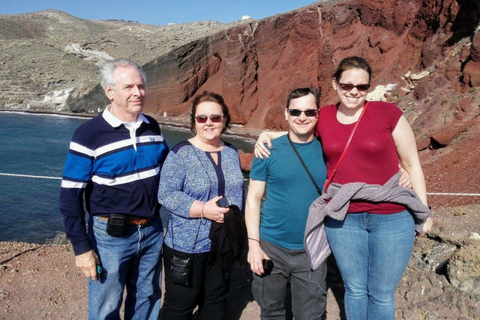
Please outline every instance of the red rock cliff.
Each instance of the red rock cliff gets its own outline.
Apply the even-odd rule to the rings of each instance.
[[[463,187],[450,186],[451,192],[479,192],[480,176],[474,168],[480,159],[480,148],[471,144],[480,134],[478,123],[480,99],[480,35],[478,26],[480,14],[480,3],[476,0],[427,0],[383,1],[359,0],[318,2],[304,8],[230,29],[178,48],[145,65],[149,79],[148,86],[149,94],[146,111],[161,116],[186,117],[194,94],[206,89],[221,93],[232,110],[232,122],[250,128],[286,129],[283,110],[287,94],[296,87],[313,85],[322,88],[322,104],[336,102],[331,83],[334,66],[345,56],[356,55],[366,57],[373,67],[373,86],[392,84],[394,86],[381,97],[400,105],[415,130],[419,150],[427,150],[420,155],[427,169],[430,191],[445,191],[444,181],[448,180]],[[458,153],[452,151],[470,148],[470,156],[458,162]],[[465,177],[457,173],[444,173],[450,170],[465,172]]]
[[[179,48],[145,66],[149,76],[149,97],[147,111],[174,116],[185,114],[191,100],[197,92],[207,89],[222,93],[233,110],[233,122],[256,128],[281,128],[285,97],[291,89],[300,86],[314,85],[323,88],[323,103],[334,102],[334,97],[330,87],[331,76],[335,64],[345,56],[358,55],[366,57],[372,63],[374,74],[373,85],[392,83],[404,86],[402,78],[408,71],[417,72],[429,68],[441,68],[442,80],[436,80],[442,84],[447,83],[459,91],[466,87],[477,87],[479,81],[477,64],[480,57],[478,47],[480,35],[475,37],[476,48],[470,46],[471,41],[457,48],[460,42],[473,37],[478,23],[479,7],[477,1],[462,1],[446,0],[433,2],[428,0],[402,1],[387,0],[383,1],[360,0],[356,1],[333,1],[311,5],[302,9],[252,23],[245,27],[236,27]],[[421,93],[415,93],[419,101]],[[453,47],[461,52],[452,51]]]

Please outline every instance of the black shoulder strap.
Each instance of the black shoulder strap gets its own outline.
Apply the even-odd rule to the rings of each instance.
[[[295,153],[303,166],[305,170],[315,187],[319,195],[322,195],[322,189],[319,188],[313,177],[310,172],[306,166],[304,162],[294,145],[289,136],[289,134],[287,134],[287,137],[290,144]]]

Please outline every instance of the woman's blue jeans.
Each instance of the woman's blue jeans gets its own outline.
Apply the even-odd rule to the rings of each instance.
[[[394,298],[396,289],[410,258],[415,236],[414,221],[412,216],[407,210],[399,213],[389,214],[348,213],[344,221],[339,221],[328,217],[325,222],[326,234],[345,285],[345,310],[347,318],[356,320],[371,319],[391,320],[395,319],[395,307]]]

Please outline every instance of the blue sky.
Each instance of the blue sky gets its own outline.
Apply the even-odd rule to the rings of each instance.
[[[123,19],[136,21],[142,23],[160,25],[171,23],[182,23],[209,20],[215,20],[226,23],[240,20],[244,14],[256,19],[260,19],[295,9],[316,2],[312,0],[184,0],[147,0],[143,1],[121,0],[114,1],[110,0],[1,0],[0,15],[9,14],[15,14],[41,11],[49,9],[55,9],[66,12],[76,17],[91,20]]]

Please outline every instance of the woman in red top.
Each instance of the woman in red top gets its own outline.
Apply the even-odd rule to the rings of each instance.
[[[394,294],[410,258],[415,236],[413,216],[402,206],[394,203],[351,202],[344,222],[328,218],[325,222],[326,234],[345,284],[345,310],[348,319],[395,319]],[[414,133],[401,111],[393,104],[371,101],[362,117],[346,154],[338,168],[333,181],[342,184],[353,182],[365,182],[371,184],[385,184],[398,170],[398,162],[409,173],[412,187],[423,203],[427,205],[425,182],[417,151]],[[330,105],[322,108],[317,126],[317,135],[322,141],[328,175],[329,177],[344,149],[351,132],[366,105],[366,98],[371,78],[371,68],[364,59],[357,57],[348,57],[341,61],[331,83],[340,101],[337,105]],[[423,226],[422,234],[430,230],[432,223],[430,217]]]
[[[330,218],[325,219],[325,229],[329,243],[344,281],[345,289],[345,308],[347,319],[395,319],[394,297],[396,289],[410,258],[415,236],[414,219],[404,206],[393,203],[376,203],[360,201],[351,201],[345,220],[341,221]],[[369,184],[384,184],[397,173],[399,163],[409,174],[412,187],[423,203],[427,205],[425,182],[417,151],[413,130],[400,110],[393,104],[377,101],[371,101],[363,114],[346,153],[333,178],[333,182],[344,184],[354,182],[365,182]],[[334,168],[342,154],[352,131],[367,104],[366,99],[371,79],[371,66],[362,58],[353,56],[342,60],[333,76],[332,85],[338,96],[339,103],[322,107],[317,124],[316,135],[322,142],[328,177],[331,177]],[[432,222],[428,217],[423,226],[422,235],[431,230]],[[256,154],[265,149],[262,143],[256,143]],[[258,141],[269,142],[264,135]]]

